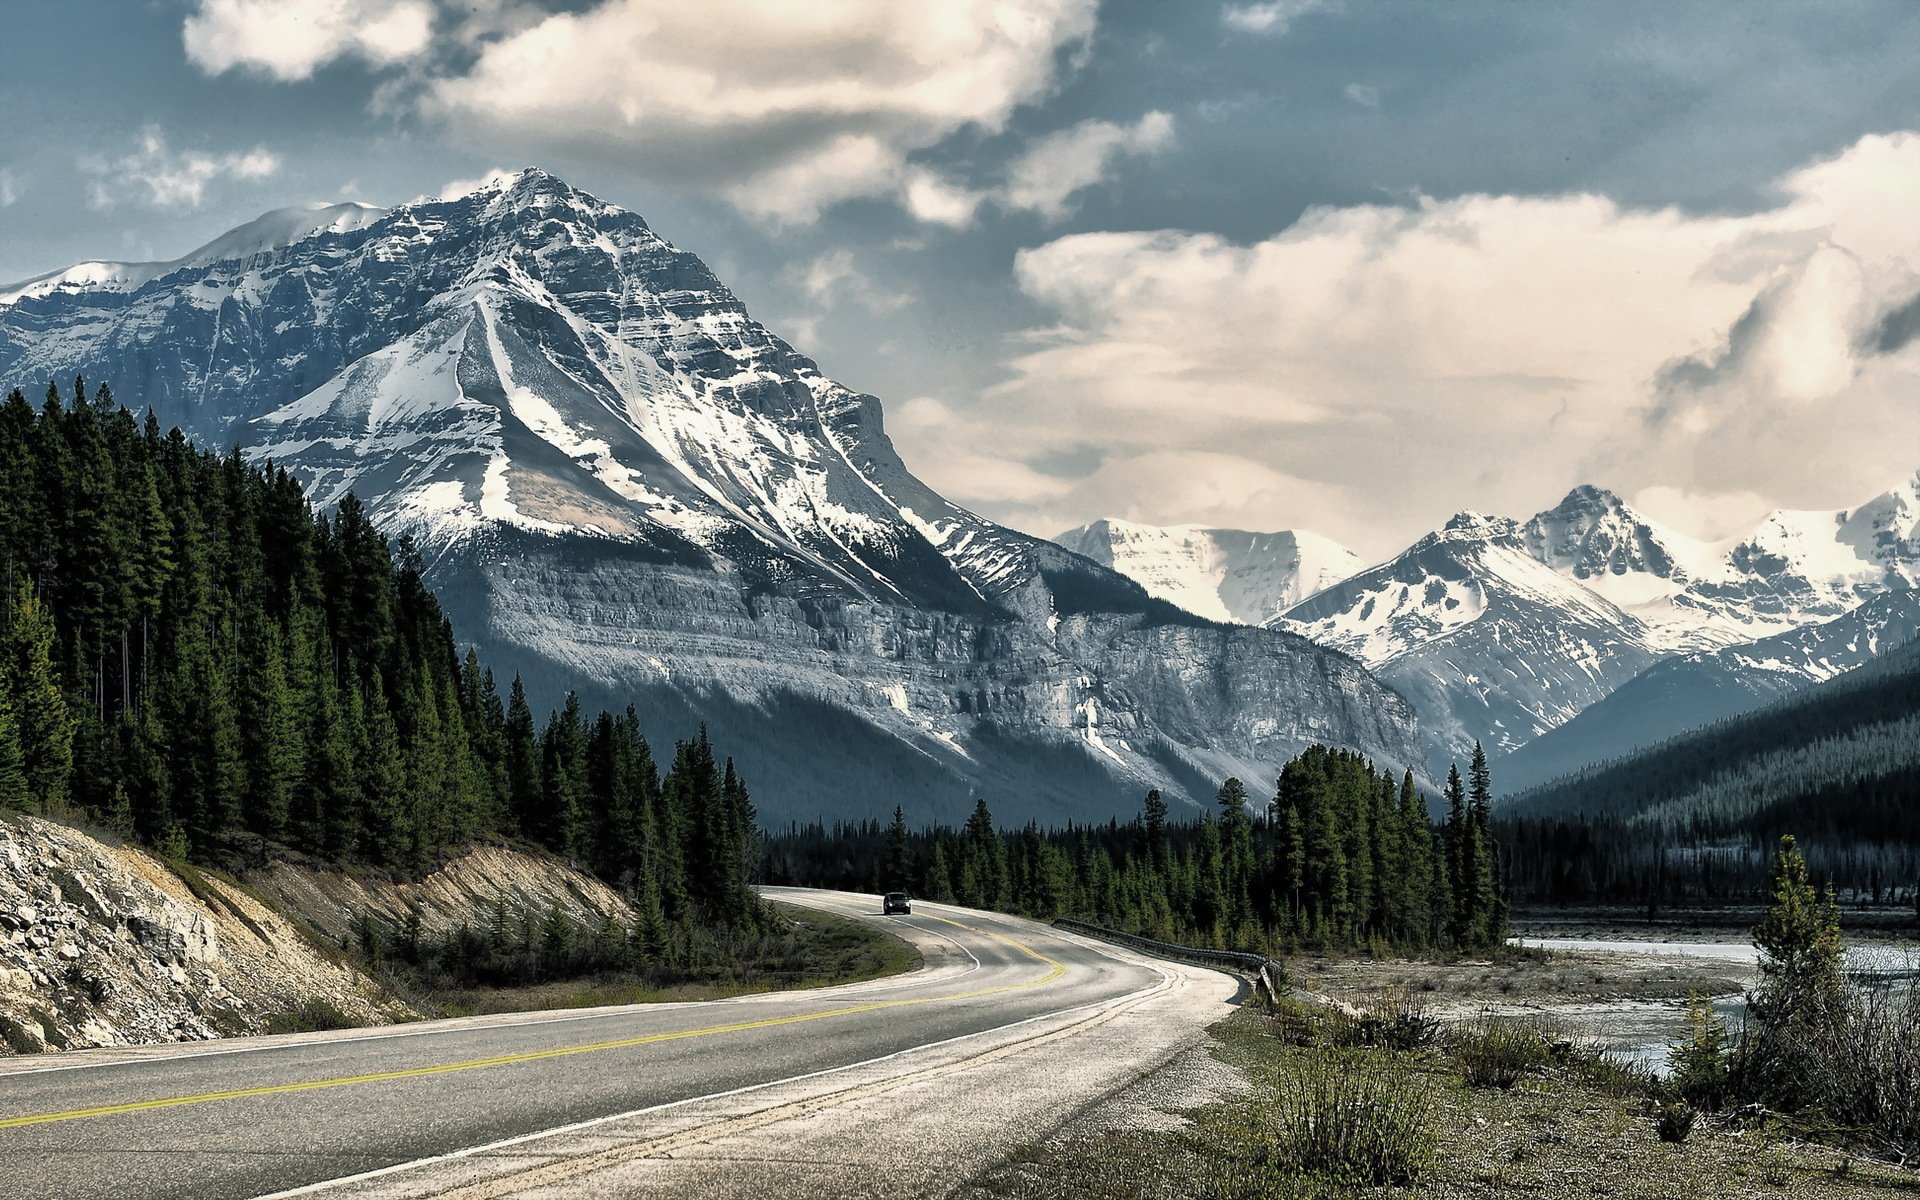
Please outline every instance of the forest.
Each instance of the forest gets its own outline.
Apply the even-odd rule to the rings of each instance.
[[[1517,900],[1532,903],[1620,902],[1651,907],[1707,902],[1759,902],[1767,893],[1774,849],[1783,835],[1794,834],[1810,871],[1848,900],[1868,904],[1912,904],[1920,914],[1920,824],[1913,816],[1920,793],[1920,643],[1889,651],[1866,666],[1751,713],[1681,736],[1640,754],[1533,789],[1502,805],[1493,827],[1500,841],[1511,848],[1510,879]]]
[[[561,710],[537,721],[516,676],[505,691],[471,651],[462,656],[410,543],[390,544],[351,495],[331,514],[316,513],[286,471],[200,450],[148,414],[141,423],[102,386],[89,398],[81,379],[67,396],[52,384],[38,409],[16,388],[0,408],[0,806],[109,828],[179,860],[236,868],[278,857],[408,873],[430,870],[449,850],[483,837],[538,845],[589,869],[631,896],[654,945],[673,927],[729,928],[768,920],[747,882],[757,859],[757,818],[746,784],[701,733],[676,744],[663,772],[633,712],[587,714],[571,695]]]
[[[1148,792],[1137,820],[1051,829],[997,830],[985,798],[962,827],[911,828],[905,808],[895,807],[890,820],[792,827],[767,839],[762,875],[771,883],[873,891],[900,889],[935,902],[952,902],[1045,919],[1070,917],[1182,944],[1275,953],[1299,947],[1483,948],[1505,940],[1506,908],[1495,848],[1489,836],[1491,782],[1484,754],[1477,749],[1464,784],[1456,766],[1446,785],[1447,820],[1436,830],[1410,775],[1377,770],[1359,753],[1315,745],[1283,765],[1273,797],[1257,805],[1239,779],[1228,779],[1218,792],[1216,808],[1194,820],[1174,821],[1158,791]]]

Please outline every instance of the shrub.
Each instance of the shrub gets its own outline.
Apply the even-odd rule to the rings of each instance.
[[[1402,1051],[1418,1050],[1433,1045],[1438,1039],[1441,1023],[1430,1015],[1424,998],[1409,988],[1386,995],[1364,1006],[1358,1017],[1341,1017],[1332,1023],[1334,1045],[1346,1047],[1371,1047]]]
[[[357,1028],[366,1024],[344,1012],[330,1001],[319,997],[311,997],[297,1008],[268,1015],[266,1022],[267,1032],[273,1034],[302,1033]]]
[[[1669,1101],[1660,1105],[1655,1120],[1657,1132],[1662,1141],[1674,1144],[1685,1143],[1693,1128],[1696,1115],[1694,1109],[1684,1101]]]
[[[1447,1050],[1461,1065],[1465,1082],[1472,1088],[1512,1089],[1527,1073],[1553,1065],[1553,1050],[1549,1041],[1537,1027],[1517,1022],[1485,1018],[1477,1022],[1457,1027],[1449,1033]]]
[[[1689,1001],[1686,1018],[1686,1037],[1670,1048],[1668,1056],[1673,1090],[1688,1104],[1698,1109],[1717,1110],[1725,1105],[1731,1088],[1731,1066],[1727,1051],[1728,1042],[1726,1028],[1705,997],[1695,995]]]
[[[1391,1058],[1354,1052],[1321,1052],[1306,1056],[1281,1078],[1273,1106],[1276,1120],[1275,1165],[1348,1184],[1371,1186],[1410,1183],[1425,1169],[1434,1152],[1434,1136],[1427,1122],[1432,1102],[1428,1091]]]

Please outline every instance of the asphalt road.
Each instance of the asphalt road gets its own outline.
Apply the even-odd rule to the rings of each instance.
[[[768,1128],[840,1106],[870,1105],[911,1085],[934,1097],[957,1095],[954,1075],[1045,1045],[1066,1054],[1063,1041],[1184,986],[1195,974],[1011,917],[919,903],[911,916],[880,917],[876,897],[776,889],[775,897],[884,922],[920,947],[927,966],[907,975],[843,987],[705,1002],[462,1019],[372,1030],[83,1053],[0,1066],[0,1197],[133,1200],[148,1197],[236,1198],[286,1194],[507,1196],[548,1187],[579,1195],[566,1181],[735,1139],[781,1137]],[[1129,1038],[1102,1050],[1107,1076],[1124,1065]],[[1215,975],[1202,1009],[1213,1013],[1225,996]],[[653,1194],[646,1182],[629,1182],[603,1194]],[[691,1194],[663,1182],[659,1194]]]

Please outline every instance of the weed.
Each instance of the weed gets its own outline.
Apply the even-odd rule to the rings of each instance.
[[[266,1021],[267,1032],[274,1034],[300,1033],[357,1028],[362,1027],[365,1023],[344,1012],[329,1000],[314,996],[305,1001],[297,1008],[269,1015]]]
[[[1662,1103],[1655,1118],[1656,1129],[1662,1141],[1674,1144],[1684,1143],[1692,1132],[1696,1117],[1695,1110],[1682,1099]]]
[[[1403,1184],[1414,1181],[1431,1160],[1435,1142],[1428,1120],[1432,1102],[1429,1092],[1391,1057],[1353,1052],[1323,1052],[1303,1057],[1294,1069],[1283,1073],[1272,1105],[1276,1120],[1275,1165],[1351,1185]]]
[[[1552,1048],[1539,1029],[1520,1023],[1484,1018],[1477,1022],[1457,1027],[1449,1033],[1446,1049],[1461,1065],[1465,1082],[1471,1087],[1510,1090],[1528,1073],[1545,1068],[1553,1063]]]

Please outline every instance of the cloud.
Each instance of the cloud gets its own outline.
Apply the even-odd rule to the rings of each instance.
[[[275,175],[282,164],[278,155],[262,147],[242,152],[216,154],[195,150],[174,151],[169,147],[165,133],[156,125],[145,128],[131,152],[112,158],[92,157],[79,160],[82,171],[92,177],[89,187],[90,204],[97,209],[111,208],[120,198],[116,189],[130,184],[144,193],[133,198],[156,208],[192,208],[201,205],[208,185],[219,180],[252,180]]]
[[[1264,3],[1230,4],[1223,6],[1220,19],[1229,28],[1239,33],[1277,37],[1285,34],[1293,20],[1325,6],[1325,0],[1268,0]]]
[[[920,219],[956,225],[971,219],[971,194],[913,163],[913,156],[966,129],[1000,133],[1015,110],[1050,93],[1072,51],[1084,48],[1095,25],[1095,0],[954,0],[925,4],[854,0],[822,5],[769,0],[716,0],[695,6],[668,0],[604,0],[581,11],[559,13],[479,45],[468,68],[430,81],[418,104],[460,136],[535,157],[561,152],[622,159],[662,184],[719,194],[747,213],[778,223],[805,223],[833,204],[863,196],[896,199]]]
[[[1754,494],[1786,507],[1842,507],[1920,464],[1920,347],[1904,332],[1920,293],[1920,231],[1889,198],[1920,194],[1920,134],[1874,137],[1781,179],[1776,204],[1744,217],[1624,207],[1600,195],[1477,196],[1310,210],[1288,228],[1252,244],[1181,230],[1070,235],[1018,254],[1015,281],[1045,319],[1008,358],[1006,382],[965,404],[925,443],[903,430],[903,449],[916,464],[1012,457],[1056,486],[1022,482],[1017,495],[936,464],[927,471],[961,500],[1043,533],[1105,515],[1317,529],[1373,554],[1389,554],[1460,507],[1527,515],[1583,480],[1658,498],[1685,495],[1701,513],[1750,506]],[[1060,448],[1094,445],[1097,471],[1050,466]]]
[[[456,199],[495,185],[503,181],[514,178],[514,172],[500,167],[492,167],[482,175],[477,177],[455,179],[448,182],[436,193],[434,198],[445,200]]]
[[[0,169],[0,208],[10,207],[18,201],[20,193],[18,184],[12,172],[6,169]]]
[[[821,254],[799,271],[799,284],[817,309],[837,308],[842,300],[852,300],[874,313],[895,311],[913,299],[911,292],[890,293],[881,288],[858,265],[851,250],[841,249]]]
[[[1116,160],[1123,156],[1151,154],[1172,146],[1175,136],[1173,117],[1163,111],[1150,111],[1129,127],[1092,119],[1034,140],[1009,167],[1007,184],[997,195],[1004,207],[1035,211],[1052,221],[1067,214],[1072,196],[1104,179]]]
[[[1348,101],[1361,107],[1372,109],[1378,108],[1380,101],[1380,91],[1375,87],[1356,82],[1347,84],[1343,91],[1343,95]]]
[[[183,25],[183,38],[188,58],[206,73],[216,75],[235,68],[257,71],[281,82],[307,79],[317,68],[340,58],[355,57],[375,66],[388,66],[422,55],[431,45],[434,8],[424,0],[200,0]]]

